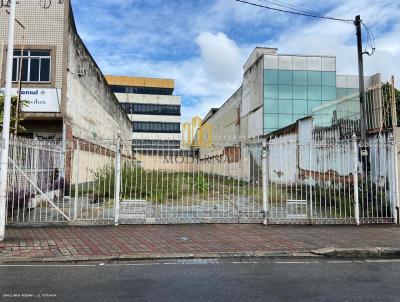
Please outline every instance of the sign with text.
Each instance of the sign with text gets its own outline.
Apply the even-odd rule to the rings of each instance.
[[[56,113],[60,112],[61,96],[61,89],[51,88],[23,88],[21,91],[21,100],[27,101],[27,105],[23,108],[23,112],[47,112]],[[15,96],[19,93],[17,88],[12,88],[12,95]],[[3,87],[0,91],[1,94],[4,95],[5,91]]]

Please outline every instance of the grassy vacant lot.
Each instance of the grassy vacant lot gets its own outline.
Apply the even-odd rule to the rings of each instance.
[[[121,199],[128,199],[145,200],[159,202],[165,202],[182,198],[188,198],[192,197],[197,200],[206,200],[211,198],[230,199],[234,196],[251,196],[251,199],[262,201],[262,190],[261,183],[254,181],[250,182],[229,177],[199,172],[194,173],[190,172],[185,172],[147,171],[138,167],[123,167],[121,171]],[[79,196],[90,194],[102,198],[109,198],[114,196],[114,189],[115,171],[113,167],[109,166],[104,167],[92,172],[95,177],[95,181],[90,183],[79,185]],[[73,186],[71,194],[75,194],[75,189]]]
[[[121,174],[121,199],[142,200],[164,203],[179,200],[189,200],[194,204],[201,201],[216,200],[225,202],[235,200],[246,200],[250,202],[262,203],[262,180],[245,181],[224,176],[198,172],[194,173],[186,172],[147,171],[139,167],[122,167]],[[347,217],[354,212],[354,189],[351,185],[341,186],[315,185],[311,187],[304,184],[288,185],[272,183],[269,186],[269,203],[272,208],[285,208],[287,200],[295,200],[312,201],[314,213],[323,217],[338,218]],[[115,172],[114,167],[109,165],[92,172],[95,177],[95,182],[79,185],[79,196],[92,195],[95,202],[100,200],[106,202],[114,197],[114,184]],[[387,191],[374,187],[360,186],[360,214],[378,217],[390,215],[390,208]]]

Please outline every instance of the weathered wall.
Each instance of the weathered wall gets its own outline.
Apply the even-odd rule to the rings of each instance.
[[[234,141],[234,137],[239,137],[240,133],[238,117],[238,110],[240,110],[241,101],[242,97],[242,88],[239,88],[219,109],[215,114],[206,121],[205,125],[208,125],[212,127],[212,133],[214,141],[227,141],[229,140]]]
[[[245,68],[243,84],[243,92],[240,116],[241,118],[241,135],[252,138],[263,134],[263,63],[263,57],[261,52],[253,65],[249,66],[247,70]]]
[[[135,154],[135,158],[144,169],[149,171],[178,172],[194,173],[201,172],[207,174],[223,176],[244,180],[249,180],[250,176],[251,165],[250,157],[247,153],[244,157],[241,153],[239,148],[228,147],[228,148],[220,150],[206,156],[200,157],[189,155],[172,154],[168,155],[160,155],[153,153],[144,154],[139,152]]]
[[[66,112],[65,121],[72,129],[73,136],[87,140],[100,139],[114,139],[118,131],[124,140],[130,140],[132,135],[132,127],[129,119],[122,109],[117,99],[105,80],[104,76],[79,36],[76,31],[72,16],[71,15],[68,31],[68,50],[67,93]],[[84,68],[87,73],[83,76],[78,76],[78,68]]]
[[[130,103],[153,104],[160,104],[177,105],[181,105],[181,98],[180,96],[170,95],[157,95],[143,94],[121,93],[115,93],[116,96],[119,101],[123,103]]]
[[[72,166],[71,173],[70,184],[83,184],[94,181],[96,178],[96,173],[98,173],[102,170],[114,168],[115,163],[114,156],[110,156],[102,153],[98,154],[88,150],[81,150],[78,152],[75,150],[72,157]]]

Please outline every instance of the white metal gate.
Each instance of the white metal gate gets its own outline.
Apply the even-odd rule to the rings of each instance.
[[[11,224],[30,223],[127,224],[196,223],[306,223],[321,224],[392,223],[396,223],[395,206],[397,198],[395,163],[395,147],[392,142],[378,140],[362,146],[354,140],[331,143],[284,141],[271,143],[260,138],[251,140],[238,139],[215,140],[209,145],[194,147],[175,146],[167,143],[136,146],[118,139],[106,141],[85,141],[76,139],[64,142],[44,142],[24,140],[14,140],[10,148],[10,166],[7,222]]]
[[[261,222],[262,216],[262,173],[260,168],[261,160],[261,143],[249,144],[244,142],[218,141],[209,146],[204,146],[200,148],[168,148],[168,144],[158,145],[143,145],[134,149],[133,157],[122,159],[121,170],[121,195],[119,221],[123,223],[229,223]]]
[[[70,221],[70,217],[64,208],[64,198],[60,193],[64,187],[63,172],[63,153],[60,143],[49,141],[42,141],[18,138],[10,140],[9,163],[8,186],[7,203],[6,201],[7,213],[6,218],[8,223],[31,223],[54,222],[65,222]]]
[[[264,155],[267,167],[268,189],[268,223],[309,223],[320,224],[369,223],[394,223],[396,219],[395,211],[396,187],[394,147],[393,143],[376,141],[368,144],[360,144],[355,140],[331,143],[301,143],[289,141],[266,145]]]

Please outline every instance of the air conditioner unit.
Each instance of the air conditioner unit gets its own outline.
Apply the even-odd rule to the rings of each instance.
[[[78,76],[82,77],[86,75],[86,69],[82,67],[79,67],[77,72]]]

